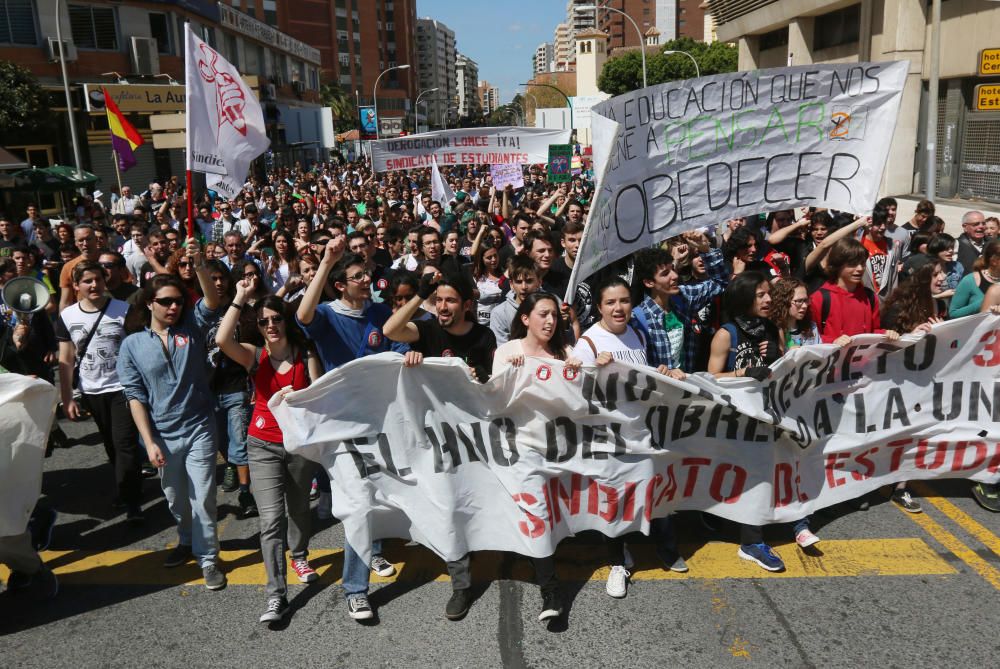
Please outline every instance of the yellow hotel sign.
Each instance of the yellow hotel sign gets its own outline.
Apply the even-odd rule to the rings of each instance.
[[[1000,111],[1000,84],[981,84],[976,86],[975,91],[975,109],[985,111]]]
[[[1000,75],[1000,48],[991,48],[989,49],[984,49],[980,52],[979,67],[979,75]]]

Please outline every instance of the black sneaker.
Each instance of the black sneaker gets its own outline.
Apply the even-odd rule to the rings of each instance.
[[[50,508],[36,508],[31,517],[28,526],[33,546],[36,551],[45,551],[50,545],[54,528],[58,515],[56,511]]]
[[[372,609],[365,594],[361,593],[359,594],[348,595],[347,602],[348,613],[351,618],[357,620],[367,620],[373,618],[374,614]]]
[[[172,568],[180,566],[192,560],[194,556],[192,552],[191,546],[178,544],[167,556],[164,562],[164,568]]]
[[[39,571],[30,575],[23,572],[12,571],[8,579],[5,594],[16,595],[33,595],[38,599],[51,599],[58,593],[59,585],[57,577],[46,565],[42,564]]]
[[[260,623],[268,624],[281,621],[289,611],[289,606],[287,600],[282,597],[280,598],[272,598],[268,600],[266,609],[259,619]]]
[[[555,618],[557,618],[563,614],[563,603],[559,591],[555,589],[542,592],[542,609],[538,617],[538,621],[546,621]]]
[[[227,583],[227,579],[225,575],[219,568],[217,564],[213,562],[207,565],[202,569],[206,587],[209,590],[213,591],[220,590],[226,587]]]
[[[449,600],[446,605],[445,614],[446,618],[450,620],[459,620],[465,617],[470,608],[472,599],[469,589],[463,589],[459,590],[454,590]]]
[[[1000,512],[1000,485],[993,485],[982,483],[977,483],[972,486],[972,493],[975,500],[985,509],[992,512]]]
[[[248,491],[241,491],[238,496],[238,503],[241,517],[246,518],[253,517],[259,515],[258,507],[252,494]]]
[[[130,505],[126,513],[126,522],[130,525],[136,526],[144,524],[145,519],[143,511],[140,505]]]
[[[904,510],[910,513],[922,513],[922,506],[915,500],[913,498],[909,491],[905,489],[897,489],[893,491],[891,500]]]
[[[235,465],[227,465],[225,471],[221,488],[222,492],[234,492],[239,489],[239,482],[237,470]]]

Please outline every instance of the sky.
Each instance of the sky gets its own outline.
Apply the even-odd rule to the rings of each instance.
[[[523,90],[518,84],[529,80],[532,76],[531,59],[537,46],[545,41],[552,41],[556,25],[565,20],[566,0],[417,0],[417,18],[431,18],[442,22],[455,32],[457,50],[477,63],[480,80],[485,80],[500,88],[500,100],[504,103],[509,102],[516,93]]]

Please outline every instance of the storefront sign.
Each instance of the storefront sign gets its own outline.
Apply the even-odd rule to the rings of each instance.
[[[105,113],[104,98],[101,87],[106,89],[122,112],[173,112],[185,110],[186,100],[185,86],[181,85],[95,84],[84,84],[85,97],[87,110],[93,113]]]
[[[220,22],[222,26],[233,30],[262,43],[273,46],[292,55],[317,65],[321,63],[319,50],[289,36],[260,21],[229,6],[220,2],[218,6],[220,13]]]
[[[1000,84],[982,84],[975,87],[975,109],[982,111],[1000,111]]]
[[[990,49],[984,49],[980,52],[979,65],[979,75],[1000,75],[1000,48],[992,48]]]

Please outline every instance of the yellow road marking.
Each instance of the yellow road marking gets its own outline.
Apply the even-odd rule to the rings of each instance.
[[[989,564],[961,541],[926,513],[913,514],[900,509],[899,511],[919,525],[931,536],[970,567],[996,589],[1000,591],[1000,571]]]
[[[958,572],[921,539],[915,538],[827,540],[817,545],[823,555],[808,556],[792,544],[778,546],[776,550],[785,562],[786,572],[771,573],[737,557],[735,544],[715,542],[683,550],[691,571],[683,574],[666,571],[658,564],[650,544],[636,545],[631,550],[638,566],[632,570],[632,581],[773,578],[811,578],[879,576],[952,575]],[[173,569],[162,568],[165,551],[122,551],[99,552],[75,551],[47,551],[41,556],[65,584],[110,585],[176,585],[202,583],[201,572],[194,563]],[[372,583],[400,581],[447,582],[445,563],[426,549],[392,546],[386,556],[397,565],[398,576],[385,578],[372,574]],[[610,570],[603,562],[603,548],[569,544],[557,551],[558,569],[560,579],[579,581],[605,581]],[[221,557],[230,585],[264,585],[267,577],[258,550],[222,551]],[[317,549],[309,553],[310,562],[325,583],[338,582],[343,564],[341,550]],[[484,551],[473,560],[473,577],[482,582],[500,578],[501,553]],[[530,560],[517,560],[512,577],[529,582],[533,576]],[[298,583],[297,579],[289,567],[289,583]],[[6,577],[6,570],[0,567],[0,577]]]
[[[921,495],[923,500],[929,502],[963,529],[992,551],[996,555],[1000,556],[1000,538],[945,498],[939,496],[927,485],[920,483],[912,483],[912,487]]]

